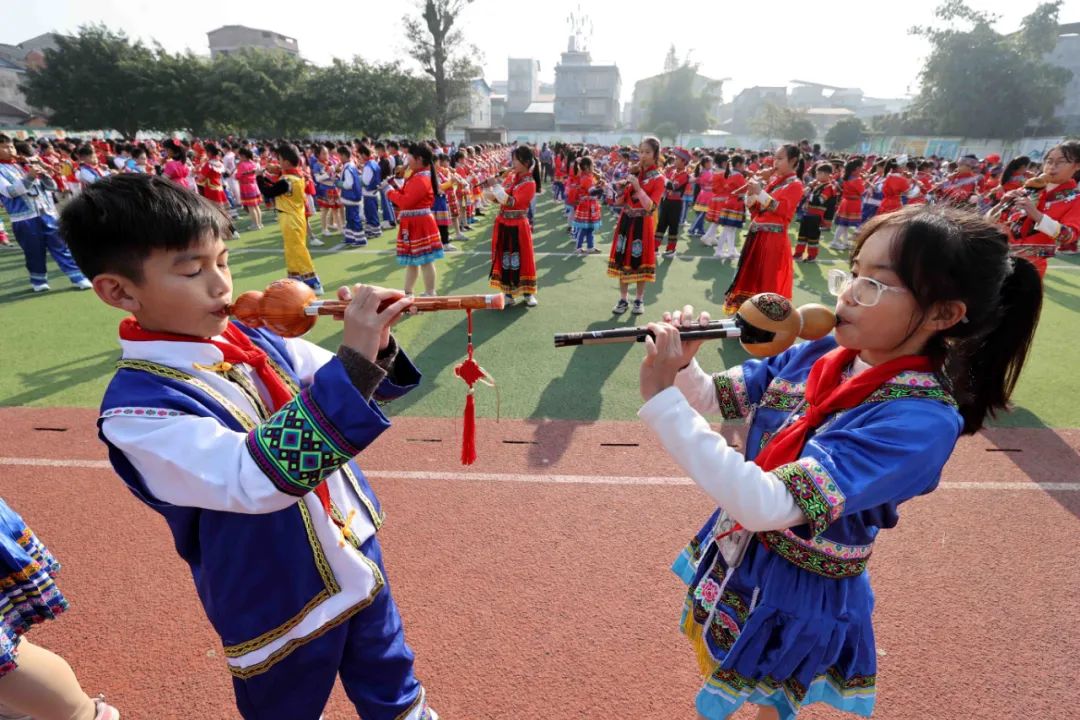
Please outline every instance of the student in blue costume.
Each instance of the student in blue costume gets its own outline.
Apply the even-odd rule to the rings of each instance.
[[[805,704],[823,702],[860,716],[870,716],[875,703],[876,655],[871,617],[874,599],[866,568],[878,531],[896,526],[900,503],[933,490],[959,436],[979,431],[987,417],[1006,407],[1033,338],[1042,302],[1041,282],[1031,264],[1011,261],[1004,233],[976,215],[941,207],[913,206],[869,221],[858,237],[849,273],[837,269],[829,284],[838,295],[836,334],[711,376],[693,360],[701,342],[681,342],[677,327],[709,320],[707,312],[696,318],[689,306],[654,324],[639,378],[645,404],[638,413],[681,467],[714,499],[719,507],[672,567],[688,585],[681,628],[693,644],[705,680],[695,703],[700,716],[713,720],[730,717],[746,701],[759,706],[759,720],[792,719]],[[748,422],[746,458],[729,446],[699,413]]]
[[[413,673],[413,658],[390,590],[376,533],[383,521],[382,510],[354,457],[391,426],[380,405],[414,388],[421,377],[392,337],[391,328],[413,301],[399,291],[360,285],[338,291],[345,302],[342,342],[335,354],[309,342],[231,323],[228,309],[233,293],[226,241],[232,228],[224,213],[198,196],[156,176],[120,175],[89,186],[62,211],[61,229],[100,300],[129,314],[119,325],[122,357],[100,407],[99,430],[116,471],[132,492],[167,521],[178,554],[189,564],[199,598],[224,647],[225,664],[231,673],[239,712],[246,720],[318,720],[338,676],[359,714],[367,720],[432,720],[423,689]]]

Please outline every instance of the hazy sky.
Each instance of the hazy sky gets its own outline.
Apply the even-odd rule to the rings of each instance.
[[[911,25],[932,23],[937,0],[905,0],[901,3],[842,0],[814,3],[791,0],[736,2],[712,0],[680,0],[657,3],[600,0],[584,3],[573,0],[474,0],[462,16],[466,38],[481,49],[486,80],[506,79],[506,57],[531,57],[540,61],[542,81],[552,81],[559,54],[566,49],[570,13],[584,7],[594,26],[589,46],[595,63],[617,64],[621,72],[623,101],[629,101],[635,81],[662,71],[664,57],[671,43],[701,65],[701,72],[716,79],[731,78],[722,89],[726,101],[742,88],[754,85],[783,85],[794,79],[862,89],[868,96],[901,97],[914,93],[926,43],[906,32]],[[157,39],[168,49],[208,54],[206,32],[222,25],[241,24],[274,31],[297,38],[302,56],[317,64],[358,55],[370,61],[400,60],[409,64],[399,22],[403,14],[413,9],[416,0],[288,3],[271,0],[188,0],[178,3],[144,0],[53,0],[49,2],[23,1],[16,12],[0,12],[0,42],[15,44],[47,31],[71,32],[84,23],[101,22],[144,40]],[[997,29],[1011,32],[1034,2],[1010,0],[971,0],[970,5],[1002,15]],[[1065,0],[1059,17],[1062,22],[1080,21],[1080,0]],[[287,16],[299,8],[310,8],[310,12]]]

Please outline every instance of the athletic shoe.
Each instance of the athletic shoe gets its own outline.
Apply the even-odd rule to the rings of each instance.
[[[675,257],[676,253],[675,251],[664,251],[662,254],[663,257],[669,259]]]
[[[525,305],[528,307],[535,307],[538,305],[538,301],[534,294],[526,294],[525,297]]]
[[[504,301],[505,299],[504,305],[507,307],[511,306],[515,304],[515,299],[513,295],[509,294],[504,294]]]
[[[635,299],[631,310],[631,314],[636,315],[642,315],[644,312],[644,303],[642,299]]]
[[[314,236],[309,238],[308,243],[311,246],[316,246],[314,247],[322,246],[325,244],[322,240]]]
[[[52,288],[46,283],[42,283],[40,284],[32,284],[32,292],[39,293],[48,291]]]
[[[451,243],[447,243],[443,245],[444,251],[450,252],[454,252],[460,249]]]
[[[73,287],[78,290],[85,290],[92,289],[92,282],[85,277],[77,282],[73,283]]]
[[[588,252],[591,254],[598,254],[602,252],[599,248],[595,247],[591,247],[593,248],[589,248]]]
[[[613,314],[620,315],[626,312],[629,308],[629,302],[625,299],[620,299],[613,308],[612,311]]]

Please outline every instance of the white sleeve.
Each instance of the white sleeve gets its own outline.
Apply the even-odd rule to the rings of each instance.
[[[805,523],[807,519],[784,484],[774,475],[745,460],[739,452],[731,448],[720,434],[713,431],[705,419],[690,406],[678,388],[672,387],[657,394],[639,410],[638,415],[655,433],[668,453],[699,486],[746,529],[754,532],[788,528]]]
[[[365,165],[361,177],[362,182],[365,187],[370,183],[373,177],[373,172],[370,166]]]
[[[28,190],[26,186],[25,180],[16,182],[10,182],[2,175],[0,175],[0,195],[13,198],[26,194]]]
[[[678,388],[692,408],[703,415],[717,414],[721,411],[714,381],[712,377],[702,369],[694,358],[689,366],[677,374],[675,380],[675,387]]]
[[[343,173],[343,177],[341,182],[342,188],[347,190],[353,188],[353,174],[346,169]]]
[[[1035,229],[1042,233],[1043,233],[1052,238],[1057,238],[1057,237],[1061,230],[1061,225],[1055,220],[1044,213]]]
[[[160,418],[118,416],[106,418],[102,424],[102,431],[108,441],[122,452],[140,474],[147,488],[156,499],[173,505],[204,508],[211,510],[252,514],[273,512],[293,505],[300,498],[279,491],[259,467],[246,446],[247,434],[230,430],[214,418],[189,415]]]
[[[284,341],[293,361],[293,367],[303,386],[310,384],[313,380],[315,373],[335,356],[334,353],[302,338],[291,338]]]
[[[758,203],[763,207],[766,207],[771,202],[772,198],[764,189],[759,192],[756,198]]]
[[[906,197],[910,198],[914,198],[918,197],[921,193],[921,188],[917,182],[913,182],[910,190],[906,193]]]

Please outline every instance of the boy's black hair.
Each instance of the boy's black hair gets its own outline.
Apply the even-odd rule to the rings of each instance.
[[[198,242],[208,234],[224,239],[232,237],[233,227],[227,215],[215,204],[166,178],[145,174],[120,174],[107,177],[87,186],[64,206],[60,219],[60,231],[81,271],[91,279],[102,273],[116,273],[138,283],[143,279],[142,264],[156,250],[183,250]]]
[[[14,144],[16,154],[25,157],[32,156],[33,152],[31,143],[24,141],[16,141]]]
[[[300,163],[300,156],[299,152],[295,146],[289,143],[282,143],[275,148],[275,152],[281,160],[289,163],[295,167],[299,167]]]
[[[76,152],[76,155],[78,158],[89,157],[95,153],[94,149],[90,144],[86,144],[79,147]]]
[[[12,138],[6,135],[7,134],[0,133],[0,144],[6,144],[12,142]]]

